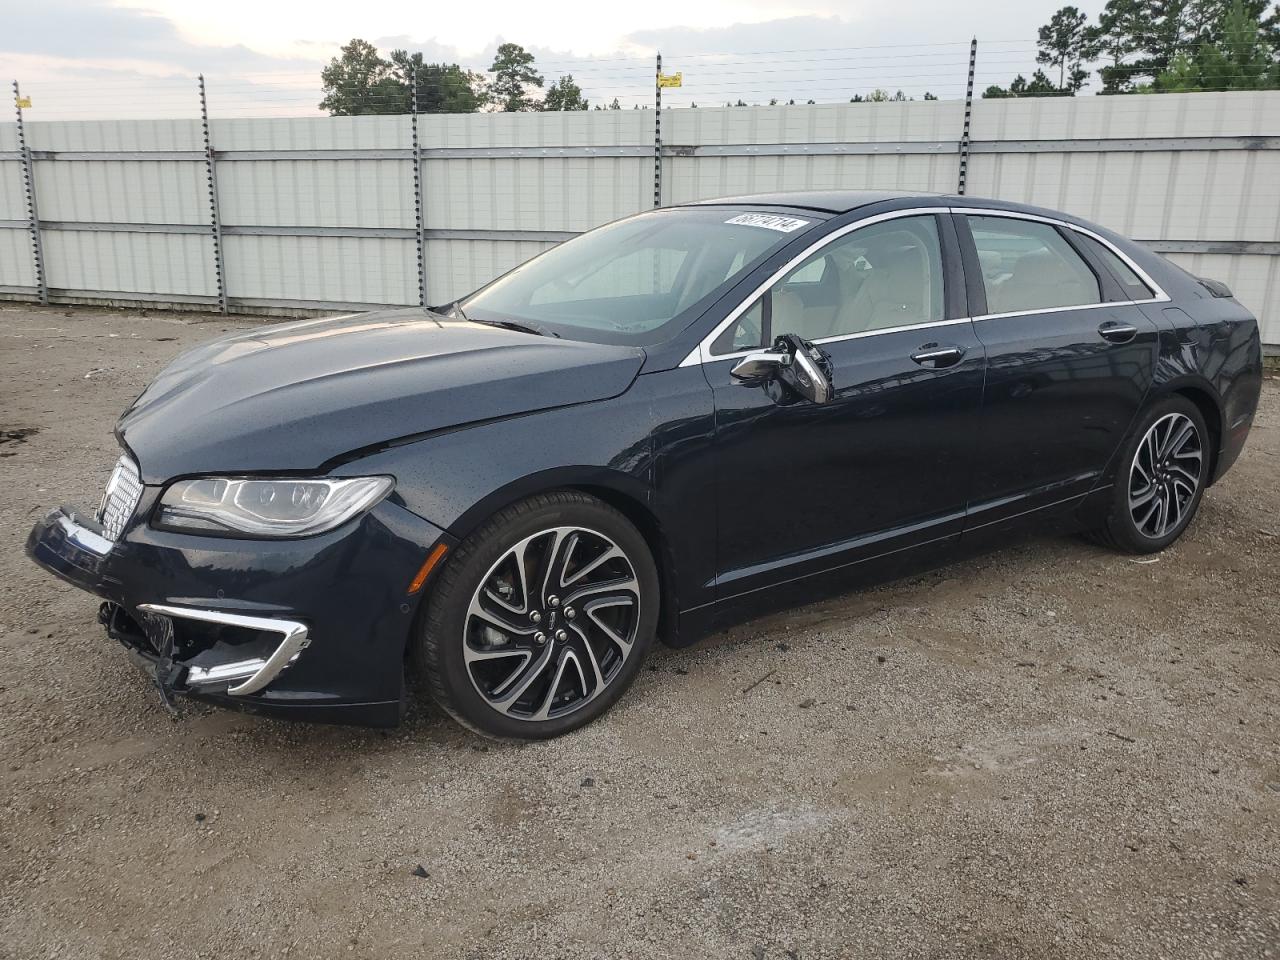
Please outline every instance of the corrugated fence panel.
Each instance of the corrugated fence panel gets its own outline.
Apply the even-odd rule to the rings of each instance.
[[[0,220],[26,220],[28,215],[25,196],[23,166],[20,161],[5,160],[0,162]]]
[[[1247,136],[1269,133],[1274,136],[1280,91],[1230,92],[1140,96],[1006,99],[976,101],[973,112],[971,134],[974,141],[1005,140],[1129,139],[1167,137]]]
[[[1280,90],[1148,96],[981,101],[974,107],[972,137],[979,145],[969,165],[969,194],[1037,204],[1074,213],[1141,241],[1280,241],[1280,150],[1250,148],[1249,138],[1280,136]],[[1167,254],[1188,269],[1227,281],[1239,299],[1261,318],[1264,342],[1280,345],[1280,301],[1274,257],[1251,254],[1217,255]],[[1210,150],[1205,138],[1237,138]],[[1112,149],[1086,149],[1095,144],[1070,141],[1102,141]],[[1049,141],[1029,152],[1026,141]],[[1053,150],[1053,141],[1063,142],[1063,150]],[[1142,144],[1153,137],[1166,142]]]
[[[653,145],[653,114],[644,110],[576,112],[457,114],[426,115],[419,118],[420,143],[423,149],[469,147],[533,147]]]
[[[26,127],[28,146],[34,151],[162,151],[203,149],[201,126],[198,119],[165,119],[167,120],[28,121]]]
[[[836,189],[897,189],[939,192],[955,190],[958,158],[957,146],[963,123],[962,102],[925,101],[901,103],[870,103],[674,110],[663,124],[663,143],[678,151],[687,147],[691,156],[673,156],[667,163],[664,179],[664,202],[677,203],[719,196],[776,190]],[[801,146],[798,154],[725,156],[698,148],[760,145],[843,145],[875,150],[881,144],[884,152],[805,155]]]
[[[305,300],[346,303],[391,304],[417,304],[417,252],[413,240],[337,237],[228,236],[224,238],[225,265],[229,295],[235,298]]]
[[[37,160],[34,165],[39,210],[42,220],[120,223],[198,224],[209,222],[209,204],[204,163],[177,161],[121,161]]]
[[[387,227],[413,228],[414,208],[411,160],[291,160],[219,162],[217,172],[221,218],[224,226],[247,225]]]
[[[29,235],[25,229],[0,229],[0,287],[33,287],[36,282]],[[27,212],[23,180],[23,168],[21,162],[14,160],[0,161],[0,220],[27,221]],[[0,151],[8,152],[17,151],[16,123],[0,124]]]
[[[355,117],[210,119],[210,131],[214,148],[219,151],[291,150],[343,150],[408,148],[411,142],[409,117],[405,116],[362,116]]]
[[[898,189],[929,192],[944,192],[955,188],[956,156],[791,156],[672,158],[664,202],[679,203],[715,197],[784,190],[862,189]]]
[[[1219,279],[1227,283],[1236,297],[1259,317],[1263,342],[1274,345],[1280,344],[1280,317],[1277,312],[1280,302],[1280,257],[1256,255],[1188,254],[1165,254],[1168,258],[1197,276]],[[1259,305],[1273,305],[1270,312]]]
[[[427,256],[426,260],[429,285],[428,302],[435,304],[445,303],[471,292],[491,279],[504,273],[551,247],[552,243],[530,241],[448,240],[431,240],[426,243]]]
[[[233,234],[236,226],[395,228],[414,228],[412,164],[406,153],[403,159],[316,159],[328,151],[408,150],[412,143],[409,117],[372,117],[211,120],[211,137],[218,154],[231,154],[217,165],[220,216],[226,233],[223,240],[226,289],[231,300],[264,299],[388,304],[417,303],[417,263],[415,242],[406,239],[304,236],[249,236]],[[235,156],[246,151],[275,151],[301,154],[296,158],[255,160]]]
[[[184,295],[207,297],[216,294],[210,238],[196,235],[82,231],[44,231],[43,242],[48,286],[53,290],[90,291],[123,294],[168,294],[179,300]]]
[[[582,231],[652,206],[652,156],[559,155],[556,149],[628,147],[652,150],[653,114],[645,111],[593,111],[534,114],[434,115],[420,118],[420,145],[427,155],[423,162],[423,200],[429,229]],[[428,300],[441,303],[470,291],[549,246],[539,241],[495,240],[429,241],[427,263]],[[497,151],[522,148],[522,156],[441,156],[443,150]],[[530,148],[542,148],[543,154],[525,155]]]
[[[127,121],[35,122],[27,124],[28,145],[35,155],[34,178],[41,221],[100,224],[208,224],[208,195],[203,162],[188,160],[160,159],[65,159],[56,155],[114,152],[199,151],[203,144],[200,123],[194,120],[135,120]],[[211,240],[202,236],[98,230],[44,230],[43,235],[46,281],[51,290],[100,291],[111,293],[209,297],[215,293]],[[55,151],[54,159],[41,158],[43,151]]]
[[[476,229],[582,231],[652,206],[652,158],[552,158],[544,159],[433,159],[424,161],[424,199],[429,227],[448,229]]]
[[[1178,245],[1280,241],[1280,91],[1148,96],[981,100],[974,104],[968,192],[1066,210],[1175,251]],[[379,117],[213,120],[227,290],[233,306],[262,299],[294,303],[415,303],[418,280],[410,117]],[[431,115],[419,117],[428,301],[451,300],[548,247],[546,232],[575,233],[652,206],[654,111],[627,110],[526,114]],[[198,120],[29,122],[50,288],[210,298],[216,294],[202,131]],[[675,203],[715,196],[780,190],[872,188],[951,192],[956,186],[963,106],[958,100],[669,110],[663,114],[663,201]],[[1191,250],[1168,254],[1198,272],[1223,278],[1262,319],[1265,341],[1280,346],[1280,268],[1270,250],[1207,255]],[[34,284],[21,162],[0,158],[0,287]],[[0,122],[0,153],[16,151],[16,125]],[[185,157],[119,157],[128,151],[186,151]],[[170,223],[183,228],[171,234],[140,232]]]
[[[2,229],[0,233],[0,288],[9,286],[24,287],[35,287],[36,277],[29,233],[25,230],[13,229]]]

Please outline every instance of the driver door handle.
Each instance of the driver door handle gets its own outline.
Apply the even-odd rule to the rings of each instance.
[[[942,345],[935,343],[923,344],[920,350],[911,355],[911,359],[916,363],[929,369],[940,369],[952,366],[959,362],[964,356],[964,348],[958,345]]]
[[[1136,326],[1109,320],[1099,325],[1098,332],[1102,338],[1110,342],[1122,344],[1130,342],[1137,336],[1138,330]]]

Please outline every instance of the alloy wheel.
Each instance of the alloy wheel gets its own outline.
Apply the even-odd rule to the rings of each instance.
[[[632,651],[640,621],[640,584],[632,562],[615,542],[597,531],[575,526],[560,526],[535,533],[509,548],[489,569],[474,592],[464,623],[463,650],[465,667],[476,690],[492,708],[517,720],[536,721],[558,718],[578,710],[602,694],[619,673]]]
[[[1145,434],[1135,453],[1129,477],[1129,507],[1134,526],[1143,537],[1155,540],[1163,538],[1179,527],[1191,507],[1201,482],[1204,460],[1203,444],[1195,423],[1183,413],[1170,413],[1157,420]]]

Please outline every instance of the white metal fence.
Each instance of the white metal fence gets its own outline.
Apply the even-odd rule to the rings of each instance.
[[[196,304],[229,310],[316,309],[419,303],[422,282],[427,303],[447,302],[570,235],[653,205],[654,111],[625,110],[558,113],[433,115],[416,118],[420,181],[415,185],[413,120],[409,116],[212,120],[206,134],[199,120],[26,122],[22,145],[16,123],[0,124],[0,297]],[[1222,278],[1263,321],[1264,343],[1280,346],[1280,91],[976,101],[973,110],[966,193],[1039,204],[1092,219],[1151,246],[1200,275]],[[663,203],[774,190],[881,187],[954,193],[957,184],[965,106],[961,100],[671,110],[662,114],[661,191]]]

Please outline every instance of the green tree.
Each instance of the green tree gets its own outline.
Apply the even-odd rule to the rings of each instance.
[[[553,111],[588,110],[588,101],[582,97],[582,92],[571,74],[566,74],[549,87],[542,104],[542,110]]]
[[[1057,87],[1049,77],[1038,68],[1030,82],[1019,73],[1007,89],[996,85],[989,86],[982,94],[982,98],[1036,97],[1069,95],[1069,92]]]
[[[332,58],[330,63],[320,71],[324,96],[318,107],[335,116],[353,116],[371,114],[393,114],[406,112],[407,108],[402,87],[392,74],[392,65],[381,57],[373,45],[361,39],[353,39],[341,48],[340,56]]]
[[[499,46],[489,71],[495,75],[490,88],[491,101],[501,110],[507,112],[533,111],[539,109],[539,101],[529,95],[529,87],[542,88],[544,79],[534,68],[534,56],[516,43],[504,43]]]
[[[1200,34],[1202,41],[1192,50],[1181,50],[1173,57],[1167,70],[1158,76],[1153,87],[1159,91],[1271,89],[1280,88],[1280,64],[1277,60],[1277,51],[1266,39],[1257,14],[1251,12],[1257,5],[1247,5],[1245,0],[1231,0],[1218,22],[1207,26]]]
[[[1037,63],[1059,68],[1058,89],[1073,94],[1083,86],[1089,74],[1080,65],[1092,56],[1093,41],[1087,16],[1074,6],[1064,6],[1053,15],[1049,23],[1040,28]]]
[[[410,109],[415,75],[417,83],[417,107],[419,113],[469,113],[478,111],[485,103],[484,78],[479,74],[465,70],[457,64],[424,63],[422,54],[397,49],[390,54],[393,76],[403,88],[406,112]]]
[[[1144,28],[1144,0],[1109,0],[1101,14],[1097,25],[1089,28],[1088,42],[1092,59],[1105,59],[1098,72],[1103,83],[1102,92],[1109,94],[1125,92],[1131,89],[1133,70],[1126,61],[1142,48],[1141,34]]]

